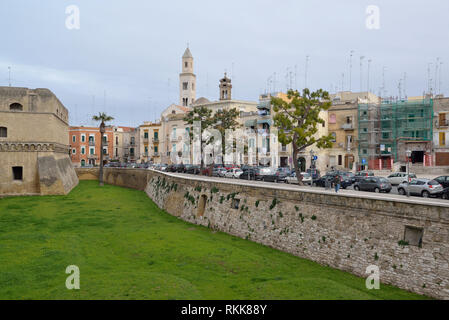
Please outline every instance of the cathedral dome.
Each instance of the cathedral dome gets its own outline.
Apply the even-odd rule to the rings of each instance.
[[[205,104],[210,102],[207,98],[203,97],[201,97],[195,101],[194,104],[195,105]]]

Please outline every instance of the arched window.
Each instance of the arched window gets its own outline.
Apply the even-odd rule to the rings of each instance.
[[[7,136],[7,128],[5,127],[0,127],[0,138],[6,138]]]
[[[13,111],[23,111],[23,106],[21,104],[17,103],[14,103],[10,105],[10,110]]]

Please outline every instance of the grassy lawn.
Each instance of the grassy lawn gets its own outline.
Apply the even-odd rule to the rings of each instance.
[[[162,211],[142,192],[108,185],[100,189],[93,181],[81,181],[79,186],[66,196],[24,197],[0,199],[0,299],[419,299],[423,297],[390,286],[382,285],[380,290],[366,290],[364,279],[251,242],[186,223]],[[80,268],[81,290],[68,290],[65,286],[67,265],[76,265]]]

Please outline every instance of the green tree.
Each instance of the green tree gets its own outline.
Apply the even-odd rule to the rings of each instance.
[[[292,144],[292,156],[298,183],[302,186],[302,181],[301,172],[298,163],[298,155],[308,147],[316,144],[318,148],[332,148],[332,135],[317,137],[318,125],[325,124],[324,120],[320,118],[320,112],[330,109],[331,104],[328,92],[321,89],[311,93],[308,88],[303,90],[302,95],[296,90],[289,90],[287,94],[288,101],[281,98],[272,97],[271,102],[275,111],[274,120],[274,125],[278,128],[279,132],[278,140],[285,145]]]
[[[99,185],[102,186],[104,185],[103,178],[103,146],[104,146],[103,142],[103,138],[105,131],[105,123],[114,120],[114,118],[105,114],[106,113],[99,113],[98,117],[96,115],[91,118],[95,121],[101,121],[99,128],[100,128],[101,138],[100,159],[99,180]]]
[[[227,146],[225,142],[225,134],[226,130],[235,130],[240,127],[238,120],[240,113],[236,108],[229,109],[219,110],[215,113],[214,117],[215,121],[214,128],[220,132],[222,139],[222,154],[224,158],[224,156],[227,148],[231,153],[236,145]]]
[[[188,112],[184,119],[183,119],[190,127],[189,133],[190,137],[193,141],[197,141],[199,139],[200,143],[201,159],[201,173],[204,167],[203,152],[205,147],[209,144],[213,142],[212,137],[203,141],[203,134],[205,130],[212,127],[217,122],[212,114],[212,110],[204,106],[201,107],[194,107],[192,111]],[[201,121],[201,125],[200,136],[193,136],[193,124],[197,121]]]

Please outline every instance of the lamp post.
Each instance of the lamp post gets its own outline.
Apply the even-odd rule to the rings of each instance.
[[[310,168],[311,170],[310,169],[311,179],[311,186],[313,186],[313,170],[315,166],[314,163],[314,151],[312,150],[310,150],[311,162]]]
[[[105,125],[103,121],[102,122],[100,126],[101,139],[100,140],[100,160],[99,185],[102,186],[104,185],[103,178],[103,142],[105,130]]]
[[[410,181],[410,169],[409,167],[410,159],[412,152],[411,150],[407,150],[406,152],[407,160],[407,197],[410,197],[409,187]]]

